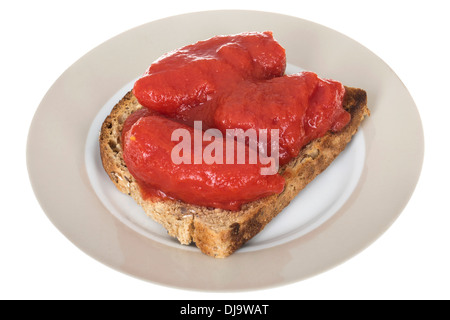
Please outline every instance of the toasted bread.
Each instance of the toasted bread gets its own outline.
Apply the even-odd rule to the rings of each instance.
[[[361,89],[346,87],[343,106],[351,115],[351,120],[344,129],[336,133],[328,132],[322,137],[312,141],[301,150],[298,156],[282,167],[279,172],[284,176],[286,182],[284,190],[279,194],[274,195],[252,202],[243,205],[240,211],[231,211],[194,205],[175,200],[144,200],[141,194],[139,186],[128,170],[122,155],[121,134],[124,122],[130,114],[142,107],[130,90],[113,109],[102,125],[99,141],[102,162],[106,172],[120,191],[131,196],[144,210],[146,214],[162,225],[167,229],[169,235],[177,238],[181,244],[189,244],[193,241],[199,249],[207,255],[219,258],[227,257],[262,230],[270,221],[282,211],[299,192],[319,174],[327,168],[331,163],[344,149],[358,129],[361,122],[368,113],[366,92]]]

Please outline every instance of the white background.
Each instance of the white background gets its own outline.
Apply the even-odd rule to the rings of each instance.
[[[447,1],[298,1],[157,1],[79,1],[1,1],[0,8],[1,57],[0,65],[2,121],[0,126],[2,142],[1,166],[0,275],[0,298],[5,299],[450,299],[450,252],[449,159],[450,91],[449,6]],[[46,92],[63,71],[92,48],[122,32],[150,21],[178,14],[212,9],[250,9],[288,14],[316,22],[348,35],[378,55],[394,70],[409,90],[419,109],[425,131],[425,158],[421,178],[409,203],[392,227],[367,249],[348,261],[329,271],[300,282],[271,289],[236,293],[209,293],[174,289],[145,282],[115,271],[88,256],[69,241],[52,225],[38,204],[28,180],[25,156],[27,134],[33,115]]]

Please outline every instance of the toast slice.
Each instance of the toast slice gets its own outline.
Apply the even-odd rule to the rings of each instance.
[[[330,164],[344,149],[358,129],[360,124],[366,116],[370,114],[367,104],[366,92],[361,89],[346,87],[343,106],[351,115],[351,120],[344,129],[336,133],[328,132],[322,137],[311,142],[302,149],[297,157],[293,159],[287,164],[280,168],[280,172],[286,180],[285,188],[282,193],[274,195],[243,205],[240,211],[231,211],[188,204],[181,201],[171,200],[147,201],[143,199],[138,185],[133,177],[129,172],[122,157],[121,134],[124,122],[130,114],[142,107],[130,90],[113,109],[102,125],[99,140],[102,163],[105,170],[118,189],[122,192],[129,195],[144,209],[145,213],[159,223],[163,225],[170,235],[177,238],[181,244],[189,244],[193,241],[199,249],[207,255],[218,258],[227,257],[238,249],[246,242],[260,232],[274,217],[280,213],[301,190],[319,174],[327,168]]]

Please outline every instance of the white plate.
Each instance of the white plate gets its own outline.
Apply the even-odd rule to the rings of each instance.
[[[100,261],[122,272],[150,281],[170,286],[200,290],[221,291],[257,289],[294,282],[324,271],[344,261],[366,247],[388,228],[409,200],[419,176],[423,157],[423,134],[419,115],[412,99],[400,80],[386,64],[364,47],[343,35],[319,25],[298,18],[270,13],[250,11],[210,11],[177,16],[149,23],[126,32],[100,45],[71,66],[51,87],[38,109],[30,129],[27,150],[29,175],[36,195],[45,212],[56,227],[81,249]],[[316,72],[321,76],[338,80],[348,86],[359,87],[367,91],[371,117],[365,120],[360,130],[347,148],[326,171],[317,178],[276,218],[258,235],[227,259],[213,259],[202,254],[193,246],[183,246],[167,235],[163,228],[148,218],[132,199],[116,190],[101,166],[98,149],[98,133],[102,122],[114,105],[130,88],[137,77],[142,74],[151,62],[167,51],[219,34],[272,30],[275,37],[286,50],[289,64],[288,72],[296,72],[296,66]]]

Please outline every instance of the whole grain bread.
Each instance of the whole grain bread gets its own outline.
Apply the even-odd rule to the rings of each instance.
[[[129,172],[122,156],[121,134],[124,122],[130,114],[142,107],[131,91],[118,102],[102,125],[99,140],[101,157],[104,169],[118,189],[122,192],[129,195],[144,209],[145,213],[166,228],[169,235],[177,238],[181,244],[189,244],[193,241],[199,249],[207,255],[219,258],[227,257],[262,230],[272,219],[282,211],[299,192],[319,174],[327,168],[331,163],[344,149],[358,129],[365,116],[369,115],[366,92],[361,89],[346,87],[344,99],[344,108],[351,113],[351,119],[348,125],[342,130],[336,133],[330,132],[306,145],[300,152],[298,156],[279,169],[286,181],[284,192],[243,205],[240,211],[233,211],[204,207],[173,200],[148,201],[143,199],[138,185],[133,177]]]

